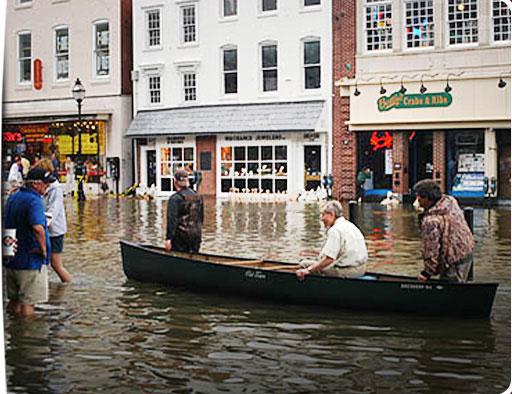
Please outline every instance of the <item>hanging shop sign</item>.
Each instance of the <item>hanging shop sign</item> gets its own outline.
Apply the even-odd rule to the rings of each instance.
[[[42,61],[39,59],[35,59],[33,64],[34,72],[34,88],[39,91],[42,87]]]
[[[378,110],[382,112],[390,110],[394,108],[399,109],[418,108],[441,107],[446,107],[452,104],[452,94],[444,92],[421,94],[404,94],[399,92],[395,92],[389,96],[380,97],[377,101]]]

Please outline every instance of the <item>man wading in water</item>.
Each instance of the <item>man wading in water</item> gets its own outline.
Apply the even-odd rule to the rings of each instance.
[[[203,204],[202,197],[189,188],[188,172],[184,169],[178,169],[174,175],[174,184],[176,192],[169,198],[167,210],[167,228],[166,239],[164,245],[166,251],[176,251],[196,253],[200,249],[203,218]]]

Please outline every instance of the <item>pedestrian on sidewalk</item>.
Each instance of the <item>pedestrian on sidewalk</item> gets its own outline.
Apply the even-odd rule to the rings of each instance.
[[[417,203],[424,209],[420,223],[423,246],[423,253],[424,269],[418,276],[418,280],[425,281],[435,275],[440,275],[441,280],[460,282],[466,282],[473,262],[473,254],[474,240],[470,228],[465,220],[463,212],[455,198],[442,193],[439,185],[431,179],[425,179],[416,183],[413,189],[417,199]]]
[[[43,197],[45,211],[51,219],[49,225],[49,233],[51,244],[51,265],[53,269],[59,277],[62,282],[71,282],[72,276],[63,265],[62,256],[64,241],[64,237],[67,230],[66,216],[65,212],[62,186],[56,178],[49,186]],[[54,169],[51,160],[47,159],[42,159],[38,165],[48,172],[53,173]]]
[[[9,196],[5,209],[5,228],[16,229],[17,247],[15,255],[4,262],[8,302],[7,309],[11,312],[26,317],[34,316],[34,304],[48,302],[48,276],[47,269],[51,248],[44,210],[42,196],[46,192],[49,183],[53,182],[55,178],[40,167],[29,170],[24,187]]]

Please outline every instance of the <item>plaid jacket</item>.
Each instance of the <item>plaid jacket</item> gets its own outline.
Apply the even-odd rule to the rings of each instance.
[[[444,194],[439,201],[426,210],[421,222],[421,233],[423,244],[423,250],[424,270],[431,275],[436,275],[441,273],[447,267],[454,264],[472,252],[474,245],[474,241],[473,236],[465,220],[463,212],[455,198]]]

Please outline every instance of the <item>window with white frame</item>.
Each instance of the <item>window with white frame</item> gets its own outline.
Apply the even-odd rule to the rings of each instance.
[[[182,7],[181,8],[182,35],[182,43],[192,43],[196,42],[196,5],[187,5]]]
[[[223,8],[223,16],[225,17],[236,16],[237,14],[237,0],[222,0]]]
[[[263,85],[262,87],[264,92],[273,91],[278,91],[278,76],[277,53],[277,44],[265,44],[261,46],[261,57],[262,79]]]
[[[478,43],[478,0],[448,0],[448,19],[449,43],[451,45]]]
[[[157,104],[161,103],[161,79],[160,75],[148,75],[148,83],[149,103],[152,104]]]
[[[194,72],[186,72],[184,73],[183,74],[183,83],[184,101],[188,102],[191,101],[196,101],[197,97],[196,78],[196,73]]]
[[[434,9],[433,0],[407,0],[405,3],[405,24],[407,48],[415,48],[434,47],[434,18],[433,13]]]
[[[226,193],[238,188],[238,191],[247,191],[267,192],[274,193],[287,191],[287,179],[288,157],[286,145],[261,145],[247,146],[232,144],[226,142],[221,147],[221,192]]]
[[[223,70],[224,90],[224,94],[232,94],[237,93],[238,89],[237,84],[237,48],[224,48],[223,51]]]
[[[95,65],[96,67],[95,71],[97,76],[108,76],[110,71],[109,66],[109,22],[99,22],[94,25],[94,38],[95,36],[94,49]]]
[[[501,0],[492,0],[492,10],[493,32],[493,38],[494,42],[510,41],[511,11],[505,2]]]
[[[173,181],[173,174],[180,168],[185,168],[191,172],[195,170],[195,156],[194,147],[180,146],[165,146],[160,148],[160,155],[161,185],[160,189],[164,192],[170,192],[175,191]]]
[[[146,10],[146,23],[147,47],[159,47],[161,44],[161,26],[160,9]]]
[[[321,71],[320,40],[308,40],[303,43],[303,60],[305,84],[305,89],[316,89],[320,88],[321,84]]]
[[[21,83],[26,82],[30,82],[32,78],[32,67],[31,69],[32,61],[31,38],[31,32],[22,32],[18,34],[18,81]]]
[[[55,29],[55,76],[56,80],[65,80],[69,78],[69,29],[66,27],[63,27]]]
[[[321,4],[321,0],[304,0],[304,6],[308,6],[319,5]]]
[[[277,10],[277,0],[261,0],[261,10],[264,12],[269,11],[273,11]]]
[[[392,49],[392,0],[366,0],[365,11],[366,20],[365,21],[366,45],[366,50],[368,51],[385,50]]]

